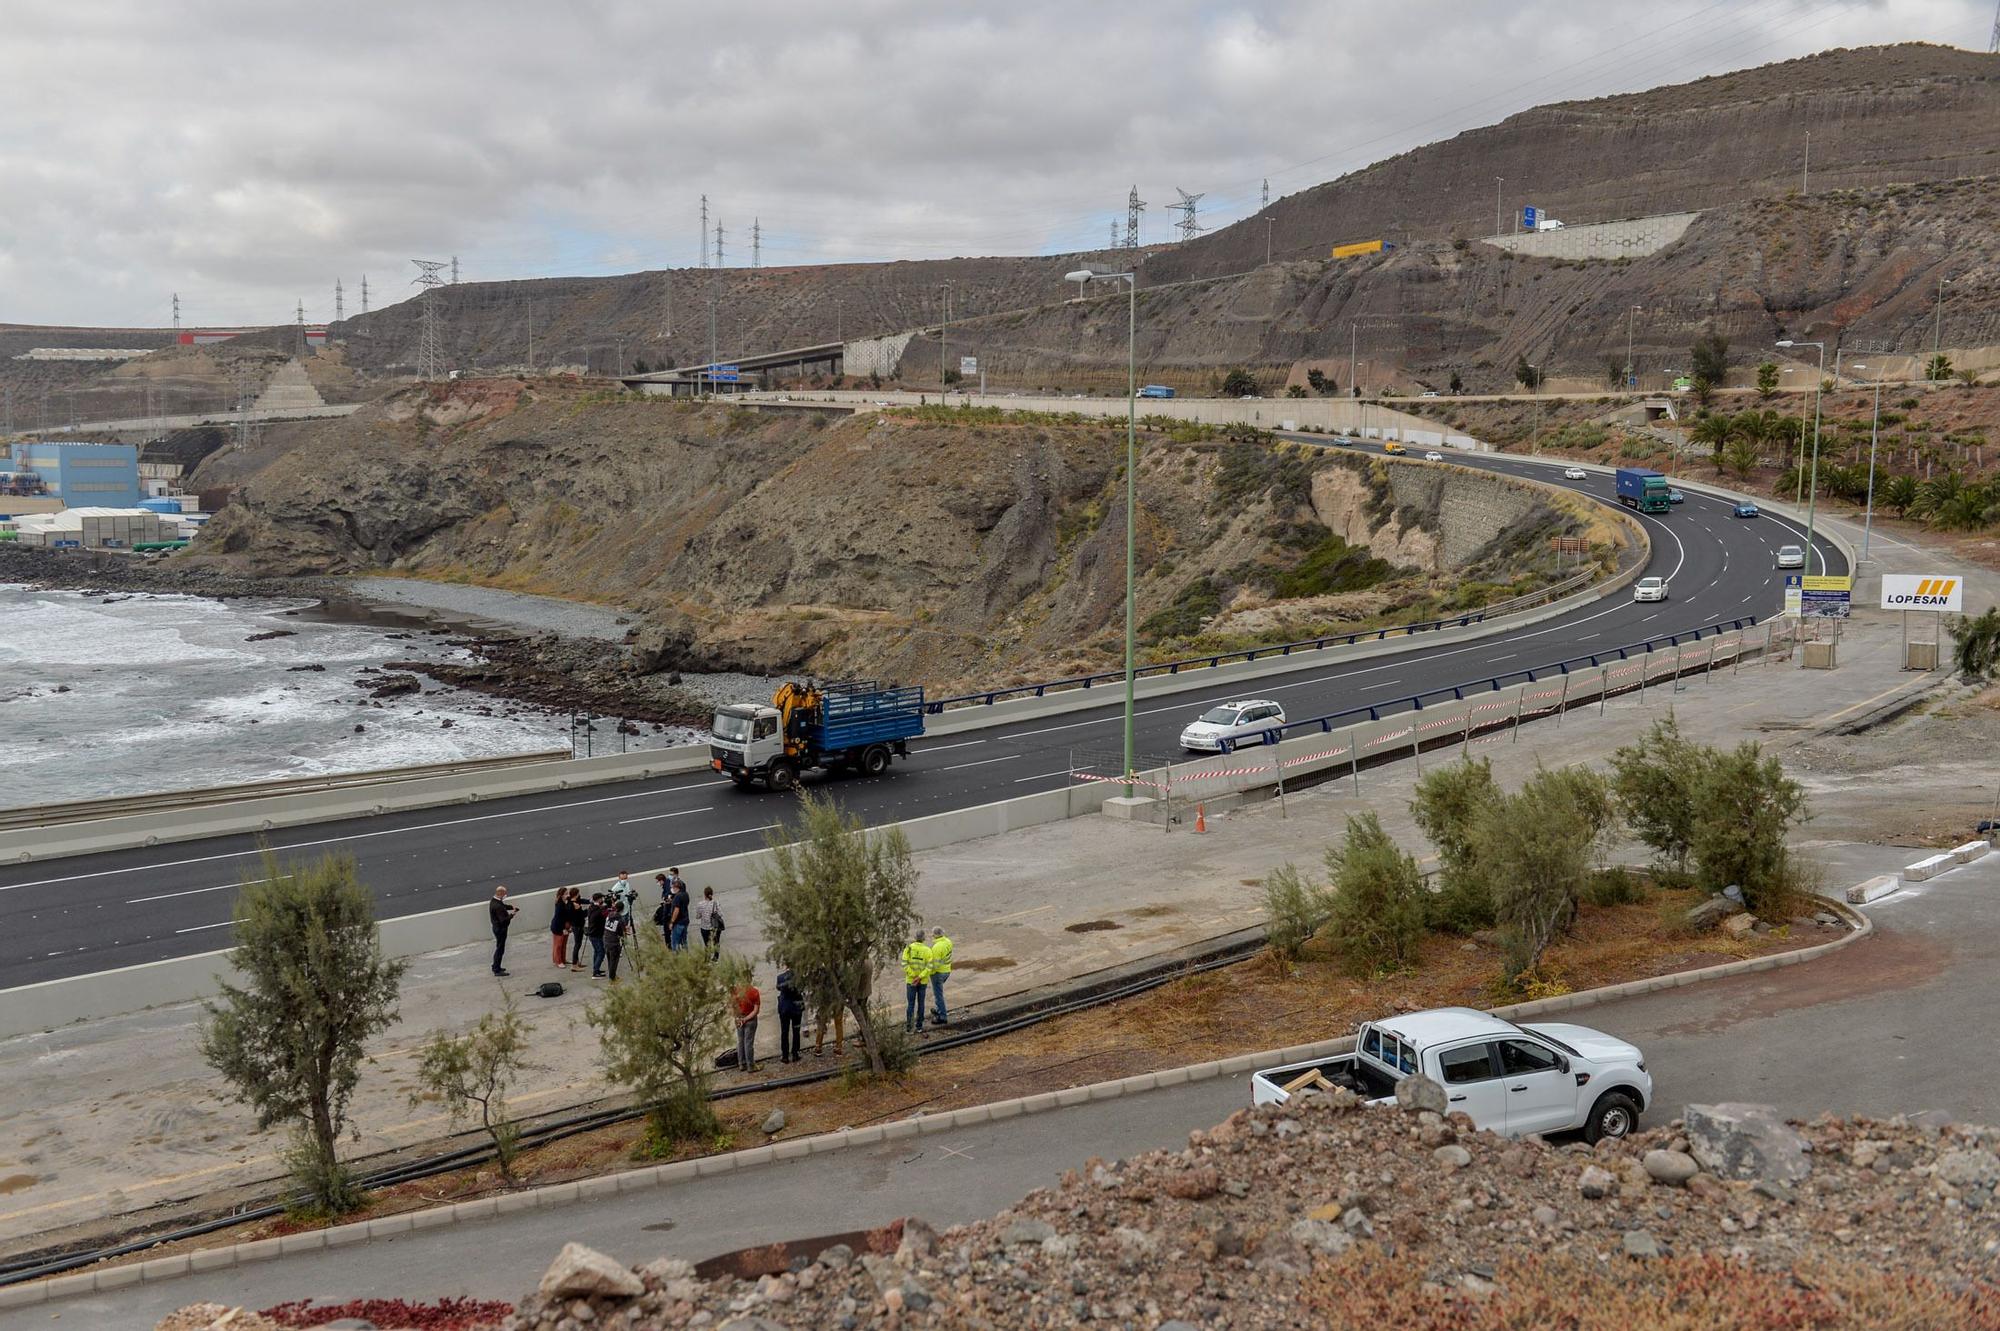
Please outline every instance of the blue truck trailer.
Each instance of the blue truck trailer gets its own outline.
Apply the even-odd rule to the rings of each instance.
[[[820,683],[794,681],[780,685],[770,704],[744,703],[725,705],[714,712],[709,739],[712,769],[729,776],[740,788],[758,784],[774,790],[790,789],[806,771],[857,771],[873,776],[886,771],[894,757],[908,757],[907,741],[924,733],[924,690],[920,687],[883,686],[869,680]]]
[[[1617,497],[1622,504],[1642,512],[1665,513],[1670,509],[1672,489],[1666,477],[1657,471],[1643,468],[1617,468],[1615,480]]]

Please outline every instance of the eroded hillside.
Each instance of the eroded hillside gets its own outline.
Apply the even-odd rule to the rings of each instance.
[[[404,391],[345,421],[328,422],[243,481],[189,558],[232,571],[284,575],[386,571],[599,601],[644,617],[634,652],[643,668],[853,671],[940,682],[1102,665],[1119,649],[1123,607],[1122,433],[1115,428],[930,411],[832,419],[616,397],[574,385],[489,379]],[[1145,437],[1139,480],[1139,604],[1149,650],[1268,641],[1354,625],[1422,618],[1526,590],[1557,576],[1549,537],[1587,533],[1611,562],[1627,537],[1618,524],[1551,492],[1449,467],[1385,463],[1329,451],[1192,432]],[[227,450],[204,466],[231,466]]]

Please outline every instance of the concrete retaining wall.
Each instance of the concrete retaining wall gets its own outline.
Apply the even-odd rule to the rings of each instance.
[[[1530,257],[1576,260],[1634,258],[1654,254],[1681,239],[1700,212],[1684,212],[1595,224],[1567,225],[1561,230],[1489,237],[1483,242],[1497,248]]]
[[[907,346],[915,335],[915,329],[884,336],[850,341],[844,344],[842,354],[843,373],[848,376],[864,376],[872,374],[891,376],[895,373]]]

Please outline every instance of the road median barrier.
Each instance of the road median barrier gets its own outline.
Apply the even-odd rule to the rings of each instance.
[[[1049,1092],[915,1116],[887,1124],[783,1140],[804,1150],[781,1156],[777,1143],[589,1179],[526,1189],[502,1198],[481,1198],[399,1216],[357,1221],[278,1239],[255,1240],[193,1254],[182,1254],[0,1287],[0,1310],[36,1306],[69,1298],[177,1278],[192,1273],[280,1258],[294,1251],[312,1251],[491,1219],[498,1212],[551,1209],[859,1147],[887,1145],[908,1138],[1112,1100],[1223,1077],[1245,1075],[1261,1067],[1326,1058],[1353,1051],[1352,1035],[1309,1044],[1238,1055]],[[1835,940],[1800,949],[1495,1008],[1493,1014],[1518,1022],[1653,992],[1799,964],[1852,945],[1873,933],[1873,922],[1841,900],[1816,896],[1821,905],[1849,926],[1849,932]]]
[[[1954,861],[1960,864],[1969,863],[1986,855],[1992,847],[1988,841],[1982,839],[1972,841],[1954,848],[1950,853]]]

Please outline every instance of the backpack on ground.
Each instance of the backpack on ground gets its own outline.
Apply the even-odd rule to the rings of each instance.
[[[542,998],[553,998],[562,996],[565,991],[563,984],[558,981],[548,981],[540,984],[535,992],[535,996]]]

